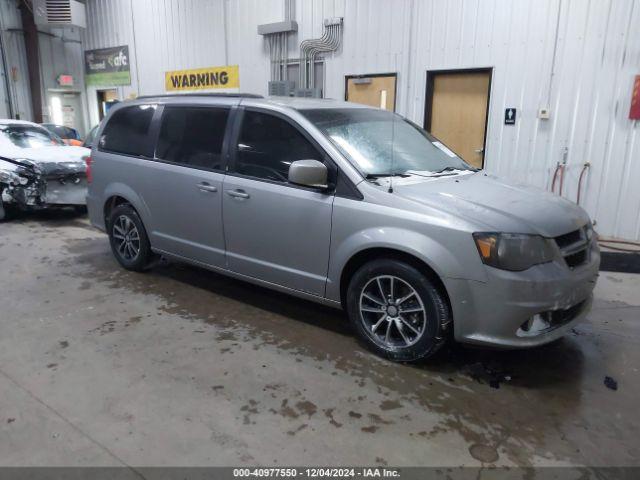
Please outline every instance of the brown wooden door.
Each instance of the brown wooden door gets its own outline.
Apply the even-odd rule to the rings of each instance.
[[[485,136],[491,74],[490,69],[480,71],[450,72],[429,72],[427,103],[427,111],[425,128],[464,159],[468,163],[478,168],[482,168],[484,164],[484,158]]]
[[[378,108],[382,108],[391,111],[395,111],[396,75],[369,75],[371,76],[347,77],[346,94],[345,96],[347,101],[363,104]]]

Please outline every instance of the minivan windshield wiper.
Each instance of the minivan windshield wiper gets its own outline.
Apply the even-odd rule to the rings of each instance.
[[[369,173],[364,177],[367,179],[374,179],[390,177],[408,177],[409,175],[402,173]]]
[[[434,174],[438,174],[446,172],[457,171],[464,171],[463,169],[455,167],[449,166],[446,167],[440,170],[433,172]]]

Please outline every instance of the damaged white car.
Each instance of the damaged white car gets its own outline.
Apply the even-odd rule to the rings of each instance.
[[[85,147],[67,146],[57,137],[41,126],[30,122],[15,120],[0,120],[0,220],[4,219],[9,209],[25,210],[58,207],[73,207],[79,211],[85,210],[87,186],[86,163],[91,151]]]

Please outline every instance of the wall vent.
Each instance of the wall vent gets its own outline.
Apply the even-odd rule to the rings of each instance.
[[[60,26],[74,26],[86,28],[86,8],[84,4],[74,0],[33,0],[33,6],[34,20],[37,25]]]

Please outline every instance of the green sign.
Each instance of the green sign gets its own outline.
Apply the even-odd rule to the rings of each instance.
[[[131,83],[128,46],[115,47],[92,50],[85,51],[85,81],[86,85],[110,86],[123,85],[130,85]]]

